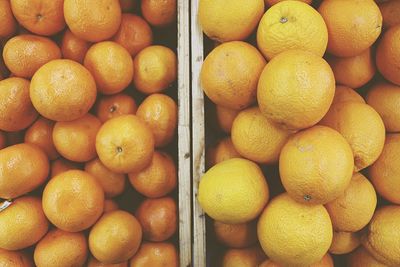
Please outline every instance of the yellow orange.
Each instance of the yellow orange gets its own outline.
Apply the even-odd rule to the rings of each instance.
[[[378,45],[376,53],[376,64],[379,71],[384,77],[387,80],[400,86],[400,52],[395,48],[400,46],[400,25],[396,25],[388,29],[383,35]]]
[[[53,130],[55,123],[42,117],[40,117],[29,127],[25,133],[24,142],[29,143],[36,145],[42,149],[47,155],[50,160],[54,160],[60,156],[55,147],[52,136]]]

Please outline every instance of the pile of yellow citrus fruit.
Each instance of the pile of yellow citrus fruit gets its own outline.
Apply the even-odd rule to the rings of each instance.
[[[216,139],[207,152],[207,171],[199,183],[198,201],[207,215],[214,221],[212,230],[216,240],[224,246],[224,253],[215,260],[215,266],[232,267],[302,266],[341,266],[358,267],[379,266],[400,267],[400,5],[400,1],[346,0],[299,1],[287,0],[199,0],[198,20],[209,42],[215,42],[214,48],[207,54],[200,72],[201,86],[208,98],[216,105],[215,112],[209,112],[209,121],[216,121],[220,129],[209,136],[209,140]]]
[[[157,34],[165,30],[176,33],[177,4],[175,0],[51,0],[0,0],[0,255],[0,267],[31,267],[128,266],[139,267],[178,266],[178,250],[175,243],[178,221],[176,195],[177,177],[176,162],[177,93],[175,83],[177,76],[176,44]]]

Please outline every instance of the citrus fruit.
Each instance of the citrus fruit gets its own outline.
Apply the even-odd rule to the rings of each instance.
[[[399,229],[400,225],[400,207],[395,205],[390,205],[378,208],[366,230],[365,234],[360,238],[363,245],[371,255],[379,261],[390,266],[400,266],[400,250],[396,249],[400,246],[400,233],[395,229]]]
[[[156,267],[161,267],[165,266],[172,267],[179,267],[179,260],[178,253],[174,245],[170,243],[162,242],[153,243],[151,242],[144,242],[140,247],[137,253],[131,258],[129,267],[145,267],[149,266]]]
[[[118,31],[121,21],[121,8],[118,0],[84,0],[80,1],[70,0],[64,0],[64,14],[66,23],[71,31],[73,33],[78,37],[84,40],[92,42],[99,42],[110,38]]]
[[[85,171],[95,177],[104,190],[105,196],[109,198],[114,197],[120,194],[124,191],[125,187],[125,178],[126,178],[124,174],[118,174],[114,173],[105,167],[98,158],[96,158],[85,164]]]
[[[122,93],[108,96],[102,96],[97,103],[96,116],[101,120],[99,121],[104,122],[112,118],[122,115],[131,114],[135,114],[137,109],[136,102],[132,97]]]
[[[54,34],[62,30],[65,26],[64,16],[63,9],[63,0],[46,1],[42,0],[10,0],[12,11],[15,17],[20,24],[25,28],[30,31],[36,34],[49,36]]]
[[[104,213],[117,210],[119,209],[119,206],[114,200],[110,199],[105,199],[104,204]]]
[[[219,141],[215,146],[208,149],[206,153],[206,161],[207,165],[209,168],[223,161],[234,158],[242,158],[235,148],[230,137],[226,137],[226,138],[219,140]]]
[[[290,198],[288,194],[284,193],[272,199],[263,212],[258,222],[257,230],[258,238],[263,249],[269,258],[278,263],[284,266],[290,265],[299,266],[297,265],[309,266],[319,261],[327,252],[332,240],[332,225],[327,210],[321,205],[310,205],[297,202]]]
[[[372,49],[368,48],[360,54],[350,57],[343,58],[332,56],[327,56],[327,61],[332,69],[337,83],[353,88],[358,88],[363,86],[367,83],[375,76],[376,70]]]
[[[90,46],[90,43],[76,36],[68,29],[67,29],[64,34],[62,39],[61,46],[61,53],[62,51],[63,58],[73,60],[83,64],[84,58]]]
[[[148,23],[143,19],[139,16],[132,14],[122,14],[122,18],[120,27],[117,33],[114,35],[113,40],[123,46],[131,55],[133,57],[143,49],[151,45],[153,41],[153,35],[152,30]]]
[[[89,259],[87,265],[88,263],[87,267],[128,267],[128,261],[120,262],[122,263],[113,264],[109,264],[103,263],[99,261],[95,258],[92,255]]]
[[[5,64],[12,73],[18,77],[27,78],[31,78],[40,67],[46,63],[52,60],[61,58],[61,52],[59,47],[51,39],[39,36],[27,34],[28,35],[18,35],[8,40],[3,49],[3,56]]]
[[[129,173],[129,180],[134,189],[143,195],[150,198],[155,198],[162,197],[168,194],[177,187],[177,171],[173,159],[167,154],[163,152],[155,151],[153,154],[151,162],[147,167],[142,170],[138,172],[133,172]]]
[[[400,87],[390,83],[382,82],[383,83],[378,83],[373,86],[368,93],[366,99],[367,103],[371,106],[378,112],[384,123],[387,132],[400,132],[400,109],[399,111],[400,103]]]
[[[235,110],[227,108],[220,106],[217,105],[216,108],[216,114],[217,122],[220,128],[226,133],[230,133],[231,131],[232,125],[234,120],[239,112],[238,110]]]
[[[308,51],[320,57],[324,56],[328,41],[328,31],[323,19],[319,13],[311,6],[301,1],[281,1],[267,10],[261,20],[257,30],[257,43],[258,47],[265,57],[269,60],[276,56],[282,52],[295,49],[298,50]]]
[[[55,123],[42,117],[40,117],[29,127],[25,133],[24,141],[27,143],[33,144],[41,148],[47,155],[50,160],[53,160],[59,157],[59,155],[54,145],[52,136],[53,130]]]
[[[378,45],[376,53],[376,64],[379,71],[387,80],[400,86],[400,52],[396,49],[400,44],[400,25],[392,27],[385,32]]]
[[[120,0],[120,5],[123,12],[127,12],[131,11],[137,7],[137,0]]]
[[[10,2],[9,0],[0,0],[0,23],[2,26],[0,30],[0,38],[6,38],[11,36],[16,32],[17,28],[17,24],[12,12]]]
[[[349,87],[338,85],[337,84],[335,91],[334,99],[333,99],[331,107],[331,109],[333,105],[340,102],[345,102],[349,101],[354,102],[365,103],[365,101],[362,97],[362,96],[358,94],[355,90]]]
[[[355,173],[350,182],[343,195],[328,203],[325,206],[331,218],[334,229],[340,231],[355,232],[360,230],[369,223],[374,213],[377,203],[377,199],[375,190],[372,184],[366,177],[359,173]]]
[[[265,0],[266,7],[267,6],[272,6],[282,1],[288,1],[286,0]],[[306,2],[304,3],[311,4],[312,2],[312,0],[297,0],[299,1]]]
[[[96,259],[104,263],[119,263],[127,260],[133,256],[138,251],[142,237],[142,230],[138,221],[134,216],[127,212],[118,210],[120,211],[112,211],[104,214],[92,228],[89,235],[89,247],[91,252]]]
[[[43,212],[40,198],[28,196],[25,196],[20,198],[15,199],[10,206],[0,212],[0,248],[8,250],[18,250],[26,248],[35,244],[47,233],[49,224],[44,213]]]
[[[145,99],[139,106],[136,113],[137,117],[141,119],[150,127],[154,135],[155,145],[157,147],[163,147],[171,142],[175,134],[177,126],[178,116],[178,109],[177,105],[174,100],[170,97],[166,95],[162,94],[152,94]]]
[[[141,0],[141,9],[143,17],[152,25],[158,27],[162,27],[166,26],[170,24],[176,20],[177,4],[177,0]]]
[[[350,267],[387,267],[387,265],[380,262],[375,259],[365,248],[361,246],[356,250],[350,254],[349,255],[347,261],[347,266]]]
[[[252,221],[247,223],[237,224],[228,224],[216,221],[214,221],[213,225],[215,234],[218,241],[228,247],[233,248],[245,248],[250,246],[256,243],[257,241],[256,225],[256,221]]]
[[[233,224],[244,223],[252,220],[258,216],[268,201],[269,197],[269,188],[262,172],[258,165],[248,160],[236,158],[219,163],[207,171],[200,181],[198,196],[198,201],[205,212],[213,219],[221,222]]]
[[[355,171],[359,171],[369,166],[378,158],[382,151],[385,139],[385,128],[382,120],[378,113],[370,106],[364,103],[350,102],[341,102],[332,106],[329,112],[321,121],[320,124],[330,127],[338,131],[347,141],[350,145],[352,149],[354,157],[354,163]]]
[[[260,247],[258,246],[254,246],[252,247],[240,249],[228,249],[224,254],[222,260],[222,267],[249,267],[258,266],[266,257],[264,253]]]
[[[278,161],[279,155],[282,148],[286,142],[291,132],[281,128],[263,115],[258,107],[253,107],[241,111],[234,120],[231,131],[232,143],[240,155],[255,162],[266,164],[274,163]]]
[[[127,173],[142,170],[151,163],[152,155],[154,151],[154,140],[152,131],[148,126],[135,115],[121,115],[121,116],[111,119],[105,122],[100,129],[96,137],[96,151],[102,163],[110,170],[117,173]]]
[[[0,107],[0,130],[7,131],[18,131],[27,128],[37,118],[38,114],[34,108],[29,97],[29,88],[30,84],[28,80],[26,80],[21,78],[13,77],[0,81],[0,101],[2,104]]]
[[[47,233],[43,239],[36,245],[34,252],[34,260],[36,265],[42,267],[50,267],[55,266],[60,267],[79,266],[83,266],[86,261],[88,253],[88,249],[86,237],[82,232],[76,233],[65,232],[59,229],[53,229]]]
[[[51,163],[51,172],[50,176],[51,178],[54,177],[59,174],[66,171],[76,169],[80,169],[80,165],[79,167],[78,163],[69,161],[63,158],[60,158],[52,162]]]
[[[395,204],[400,204],[400,196],[399,192],[400,180],[400,167],[397,158],[399,157],[400,147],[400,134],[388,134],[386,137],[385,144],[382,152],[378,159],[369,169],[369,173],[370,179],[374,186],[377,192],[386,199]]]
[[[46,154],[38,147],[34,145],[25,143],[11,146],[0,150],[0,198],[7,199],[15,198],[32,191],[45,182],[49,173],[49,161]]]
[[[351,148],[344,138],[336,131],[330,128],[321,126],[315,126],[295,134],[283,147],[280,155],[279,164],[279,171],[282,183],[284,187],[292,198],[299,202],[317,204],[325,204],[337,198],[343,194],[350,183],[354,168],[353,157]]]
[[[334,267],[334,263],[332,258],[329,253],[326,253],[322,259],[318,262],[315,263],[311,265],[308,266],[312,267]],[[266,260],[258,267],[281,267],[283,266],[276,263],[271,260]]]
[[[199,8],[198,17],[200,25],[205,34],[210,38],[219,42],[242,40],[246,39],[253,31],[256,27],[264,12],[264,0],[252,0],[244,2],[239,0],[228,1],[226,0],[199,0]]]
[[[309,52],[297,50],[290,50],[280,54],[271,60],[264,69],[261,75],[258,83],[257,96],[258,103],[261,111],[266,117],[288,129],[301,129],[310,127],[314,125],[326,114],[333,100],[335,88],[335,82],[333,73],[327,62],[323,59]]]
[[[342,254],[347,254],[351,252],[360,246],[360,234],[357,232],[351,232],[335,231],[334,230],[332,243],[329,249],[330,253],[339,255]]]
[[[43,192],[43,197],[42,201],[43,209],[47,217],[54,225],[62,230],[70,232],[78,232],[88,228],[94,224],[101,215],[103,211],[104,201],[104,192],[97,180],[92,175],[80,170],[71,170],[62,173],[52,178],[46,186]]]
[[[395,0],[391,0],[393,1],[387,1],[378,4],[380,10],[382,14],[383,20],[383,27],[387,29],[398,24],[400,24],[400,18],[398,15],[400,12],[400,2]]]
[[[161,242],[166,240],[173,236],[177,229],[178,218],[177,217],[177,206],[174,200],[170,197],[163,197],[165,198],[151,199],[146,199],[141,203],[136,211],[135,215],[142,227],[143,233],[143,239],[150,241]]]
[[[260,52],[253,46],[244,42],[236,41],[222,44],[211,51],[205,59],[201,69],[200,76],[201,86],[205,93],[211,100],[215,104],[229,109],[240,110],[252,104],[255,100],[258,80],[266,62]]]
[[[41,115],[49,119],[57,121],[69,121],[77,119],[85,115],[94,104],[96,97],[96,85],[94,79],[88,70],[80,64],[71,60],[63,59],[49,61],[37,71],[32,78],[30,86],[30,95],[33,105]]]
[[[109,41],[104,41],[92,45],[87,52],[84,61],[84,65],[92,74],[96,82],[98,91],[104,94],[113,94],[118,93],[125,89],[131,82],[133,77],[133,61],[127,50],[122,46],[115,42]]]
[[[79,162],[86,162],[96,157],[95,141],[96,135],[101,126],[100,120],[92,114],[87,114],[82,117],[73,121],[59,122],[56,123],[53,130],[53,138],[54,144],[58,152],[64,157],[69,160]]]
[[[328,29],[328,44],[327,51],[335,56],[344,57],[355,56],[360,54],[371,46],[376,41],[382,30],[382,16],[376,3],[372,0],[361,1],[357,0],[328,0],[322,2],[318,10],[324,19]]]
[[[169,87],[177,78],[177,58],[173,50],[167,47],[159,45],[152,45],[154,46],[149,46],[143,49],[135,56],[133,64],[134,68],[133,84],[137,90],[145,94],[150,94],[163,91]]]
[[[0,266],[5,267],[32,267],[34,266],[32,261],[29,256],[25,253],[20,251],[10,251],[2,249],[0,249]]]

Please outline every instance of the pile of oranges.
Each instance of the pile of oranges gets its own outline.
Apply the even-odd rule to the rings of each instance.
[[[157,32],[176,29],[176,0],[161,0],[79,0],[0,0],[0,38],[2,55],[0,67],[0,266],[12,267],[21,266],[57,267],[68,266],[178,266],[178,251],[172,240],[177,232],[177,205],[175,195],[177,172],[174,160],[177,119],[176,91],[174,84],[177,78],[177,56],[173,49],[175,45],[159,38]]]
[[[400,266],[400,50],[400,1],[346,0],[299,1],[287,0],[199,0],[198,18],[203,31],[212,45],[201,68],[200,79],[202,88],[212,104],[208,110],[208,128],[216,121],[220,129],[216,131],[209,131],[209,148],[206,154],[208,170],[199,183],[198,202],[213,222],[211,229],[217,242],[223,245],[223,253],[216,257],[210,249],[215,266],[233,267],[302,266],[346,266],[355,267],[378,266]]]

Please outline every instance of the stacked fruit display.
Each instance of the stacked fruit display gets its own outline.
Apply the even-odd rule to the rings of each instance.
[[[211,225],[216,239],[227,248],[221,258],[208,251],[217,266],[335,266],[374,266],[400,266],[400,163],[398,159],[400,150],[400,19],[400,1],[393,0],[378,4],[372,0],[279,1],[265,0],[199,0],[199,22],[209,41],[215,42],[205,59],[200,72],[201,86],[211,103],[216,105],[214,114],[207,109],[208,117],[207,132],[209,141],[216,136],[222,137],[207,150],[208,170],[199,183],[198,201],[209,217],[214,220]],[[211,130],[213,118],[217,121],[220,131]]]
[[[51,267],[74,266],[178,266],[178,251],[175,245],[178,216],[176,199],[177,172],[174,160],[176,156],[177,96],[175,82],[177,78],[176,35],[176,1],[132,0],[54,0],[0,0],[0,34],[2,57],[0,64],[0,201],[0,266],[47,266]],[[168,36],[161,34],[165,31],[169,32]]]

